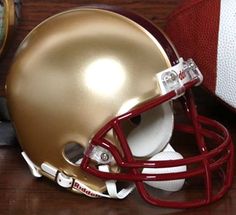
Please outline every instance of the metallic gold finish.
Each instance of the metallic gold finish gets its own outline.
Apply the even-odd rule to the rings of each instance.
[[[15,23],[15,10],[14,1],[12,0],[0,0],[0,4],[3,6],[2,23],[2,32],[0,32],[0,56],[2,55],[5,50],[6,47],[13,30]]]
[[[97,9],[82,8],[68,11],[51,17],[35,28],[23,41],[18,50],[10,70],[6,86],[9,109],[16,128],[21,146],[26,153],[39,168],[44,161],[51,164],[68,175],[78,179],[94,190],[104,191],[104,182],[100,179],[85,173],[78,166],[67,161],[63,155],[64,145],[71,142],[80,144],[85,148],[89,145],[89,141],[104,124],[116,116],[129,110],[139,104],[161,94],[155,79],[155,74],[169,67],[170,63],[165,52],[157,40],[141,26],[126,17],[113,12]]]

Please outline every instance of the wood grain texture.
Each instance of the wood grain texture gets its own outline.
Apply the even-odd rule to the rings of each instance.
[[[181,0],[121,0],[98,0],[94,1],[88,0],[22,0],[22,15],[11,42],[10,46],[5,55],[0,61],[0,95],[4,95],[4,88],[6,76],[13,57],[19,44],[30,31],[41,22],[47,18],[55,14],[63,11],[69,9],[83,5],[94,4],[105,4],[118,6],[136,12],[145,17],[151,20],[156,24],[161,27],[163,27],[165,23],[167,17],[170,13],[181,1]]]

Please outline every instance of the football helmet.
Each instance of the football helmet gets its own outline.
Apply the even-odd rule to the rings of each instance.
[[[14,59],[7,79],[6,90],[10,114],[23,150],[22,154],[35,177],[46,176],[68,190],[84,194],[90,197],[125,198],[136,187],[141,196],[148,202],[158,206],[182,208],[193,207],[210,203],[222,197],[232,183],[233,159],[233,145],[227,129],[217,122],[197,114],[191,91],[191,88],[202,83],[202,75],[193,60],[182,60],[167,37],[153,24],[139,15],[116,8],[104,6],[78,8],[63,12],[49,18],[32,30],[20,45]],[[201,196],[196,195],[191,200],[182,192],[200,178]],[[175,121],[174,110],[176,101],[180,101],[186,114],[186,120]],[[193,142],[179,146],[174,144],[176,139]],[[220,178],[217,191],[213,190],[214,177]],[[187,154],[193,145],[194,157]],[[180,198],[176,197],[178,193],[182,193]],[[181,135],[188,136],[185,140]]]

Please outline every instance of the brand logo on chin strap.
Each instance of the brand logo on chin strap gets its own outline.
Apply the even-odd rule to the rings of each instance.
[[[84,194],[88,196],[93,198],[97,198],[102,197],[96,193],[94,193],[96,192],[92,190],[86,186],[82,184],[77,180],[75,180],[72,188],[73,190]]]

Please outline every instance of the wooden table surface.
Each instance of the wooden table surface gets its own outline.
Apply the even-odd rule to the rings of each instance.
[[[152,206],[143,201],[139,196],[137,192],[132,193],[129,197],[124,200],[93,199],[80,195],[74,194],[60,188],[55,184],[45,178],[39,179],[33,178],[28,169],[20,154],[20,149],[18,145],[8,147],[0,147],[0,214],[17,214],[21,215],[28,214],[52,214],[65,215],[69,214],[98,215],[115,215],[132,214],[139,215],[170,214],[219,215],[225,215],[236,214],[236,186],[235,175],[232,188],[224,198],[219,201],[208,206],[195,209],[189,209],[185,210],[161,208]],[[180,0],[149,0],[145,1],[125,0],[96,1],[82,0],[23,0],[22,18],[18,27],[13,41],[7,53],[0,63],[0,91],[3,96],[4,82],[11,60],[18,45],[27,33],[36,25],[49,16],[66,9],[88,3],[107,3],[122,6],[127,9],[131,9],[154,21],[157,25],[164,26],[166,18],[170,12],[180,3]],[[233,137],[234,142],[236,142],[236,115],[200,90],[195,92],[198,97],[197,101],[200,112],[218,120],[228,127]]]

